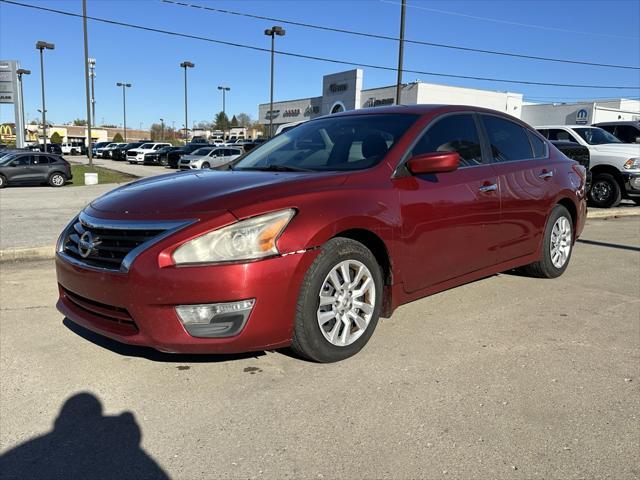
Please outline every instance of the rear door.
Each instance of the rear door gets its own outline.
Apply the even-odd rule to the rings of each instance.
[[[456,171],[444,173],[417,175],[393,179],[398,190],[403,222],[402,244],[406,246],[400,251],[405,291],[412,292],[485,268],[496,263],[500,216],[500,201],[497,176],[491,164],[483,153],[477,122],[473,113],[456,113],[442,116],[431,123],[406,157],[425,153],[455,151],[460,154],[461,164]]]
[[[547,144],[535,133],[517,123],[500,116],[481,113],[480,117],[491,153],[491,159],[498,175],[501,199],[501,228],[498,259],[500,263],[533,253],[538,247],[546,223],[547,215],[551,208],[554,200],[554,182],[555,166],[550,158]]]
[[[30,169],[28,177],[28,181],[39,182],[43,182],[47,180],[49,175],[50,165],[50,160],[48,156],[44,155],[32,155],[30,163]]]

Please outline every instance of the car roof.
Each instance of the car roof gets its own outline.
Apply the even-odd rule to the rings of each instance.
[[[629,120],[625,121],[619,120],[621,121],[617,121],[599,122],[593,125],[593,126],[606,125],[625,125],[640,126],[640,120]]]
[[[542,125],[538,126],[538,125],[533,127],[536,129],[544,129],[559,128],[557,129],[567,128],[571,129],[578,128],[598,128],[597,126],[587,125]]]

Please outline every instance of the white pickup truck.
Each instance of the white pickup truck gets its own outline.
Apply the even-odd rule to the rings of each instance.
[[[129,150],[127,152],[126,160],[132,164],[137,163],[141,164],[144,163],[144,158],[146,154],[154,152],[162,147],[171,146],[171,143],[158,143],[150,142],[144,144],[137,148]]]
[[[590,155],[590,170],[592,174],[592,184],[589,194],[589,199],[592,206],[603,208],[617,207],[623,197],[630,199],[640,205],[640,144],[625,144],[608,132],[600,128],[582,125],[552,125],[550,126],[535,126],[537,131],[550,140],[569,141],[588,147]]]

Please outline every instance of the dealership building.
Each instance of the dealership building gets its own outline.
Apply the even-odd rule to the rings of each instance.
[[[377,88],[363,89],[363,71],[358,69],[323,76],[322,82],[322,96],[274,102],[273,111],[269,112],[270,103],[259,104],[259,122],[268,126],[270,117],[273,118],[274,129],[283,124],[303,121],[329,114],[354,109],[395,105],[396,85]],[[435,84],[416,81],[402,85],[401,94],[401,104],[407,105],[416,104],[458,104],[484,107],[507,113],[517,118],[521,116],[524,95],[517,93],[483,90]]]

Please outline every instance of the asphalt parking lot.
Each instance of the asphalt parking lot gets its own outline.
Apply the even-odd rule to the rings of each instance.
[[[56,284],[52,262],[4,263],[1,268],[0,367],[0,477],[7,478],[157,478],[187,479],[198,478],[507,478],[599,478],[628,479],[640,477],[640,218],[633,217],[604,220],[590,220],[565,275],[555,280],[533,279],[507,273],[487,278],[401,307],[392,318],[382,321],[365,351],[339,364],[319,365],[296,359],[285,351],[233,356],[173,356],[114,343],[73,326],[55,310]]]

